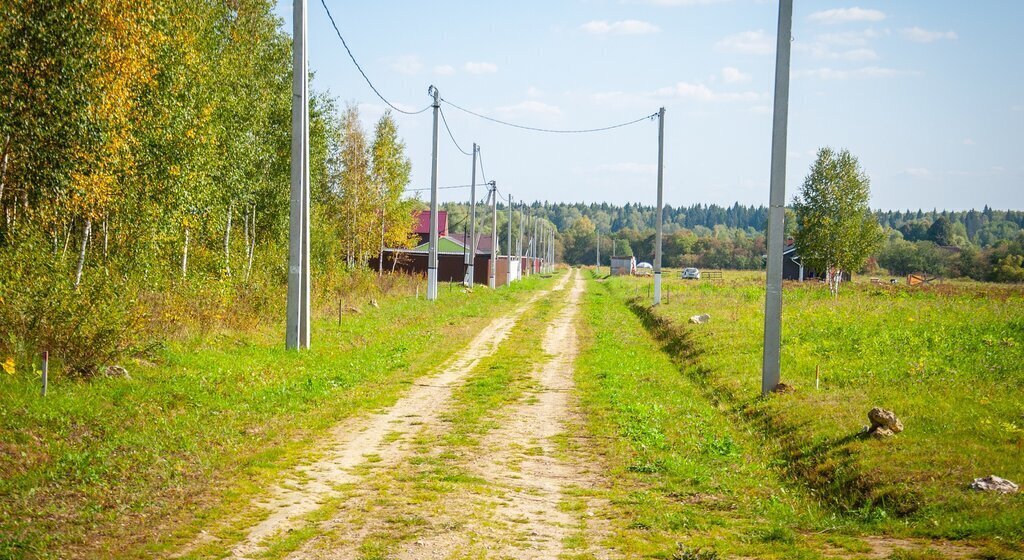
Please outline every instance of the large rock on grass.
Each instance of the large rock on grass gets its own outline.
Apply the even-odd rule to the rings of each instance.
[[[1019,489],[1018,485],[1006,479],[993,475],[985,477],[977,478],[970,484],[970,489],[978,491],[996,492],[1006,494],[1016,493]]]
[[[709,314],[698,314],[700,315],[695,315],[690,318],[690,323],[697,324],[704,324],[710,321],[710,317],[711,318]]]
[[[903,431],[903,425],[894,412],[878,407],[874,407],[869,411],[868,416],[871,423],[870,431],[873,432],[881,428],[883,428],[895,434]]]

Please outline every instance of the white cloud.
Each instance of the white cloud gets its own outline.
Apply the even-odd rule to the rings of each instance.
[[[812,58],[819,60],[843,60],[857,62],[863,62],[878,59],[878,54],[873,49],[864,47],[840,51],[833,50],[829,45],[821,42],[814,42],[812,43],[798,43],[793,47],[799,52],[806,52],[810,54]]]
[[[854,22],[870,21],[871,22],[881,21],[886,18],[886,14],[878,10],[854,7],[852,8],[840,8],[821,11],[812,14],[807,18],[811,21],[818,23],[832,24]]]
[[[721,76],[726,83],[743,83],[751,80],[751,76],[742,72],[738,69],[733,67],[724,67],[721,71]]]
[[[434,74],[441,76],[450,76],[456,74],[456,70],[453,66],[445,64],[447,65],[441,65],[435,66],[433,70]]]
[[[904,169],[902,173],[909,176],[917,178],[925,178],[929,177],[933,174],[929,169],[925,168],[908,168]]]
[[[639,35],[655,33],[661,30],[654,24],[639,20],[629,19],[618,21],[594,20],[581,25],[581,29],[589,33],[596,35]]]
[[[714,90],[702,83],[677,82],[676,84],[651,91],[639,92],[609,91],[590,94],[590,100],[599,105],[624,106],[649,106],[652,101],[663,102],[674,100],[693,100],[703,102],[749,102],[761,100],[765,95],[751,91],[727,92]]]
[[[900,32],[903,37],[914,42],[925,43],[934,42],[940,40],[956,40],[959,36],[953,31],[932,31],[923,29],[915,26],[916,27],[902,29]]]
[[[544,92],[538,88],[533,86],[529,86],[525,94],[529,97],[534,98],[542,97],[544,94]]]
[[[910,72],[888,68],[872,66],[848,70],[841,70],[829,68],[822,68],[809,70],[805,70],[794,72],[796,76],[814,77],[825,80],[842,80],[864,78],[875,78],[892,77],[909,74]]]
[[[601,172],[628,173],[639,174],[654,174],[658,171],[656,164],[645,164],[633,162],[621,162],[623,163],[602,164],[596,167],[596,171]]]
[[[1024,112],[1024,105],[1012,105],[1010,108],[1011,112]]]
[[[821,43],[831,44],[841,46],[853,47],[866,46],[869,40],[875,39],[889,34],[888,30],[880,32],[870,28],[860,31],[851,31],[831,33],[825,33],[817,35],[817,41]]]
[[[672,97],[690,99],[694,99],[702,101],[754,101],[760,99],[760,95],[754,92],[717,92],[712,90],[703,84],[695,84],[684,82],[678,82],[674,86],[664,87],[654,91],[650,95],[654,97]]]
[[[964,138],[962,142],[963,145],[971,146],[975,145],[975,141],[971,138]]]
[[[403,74],[412,75],[417,74],[422,70],[424,65],[417,55],[404,55],[389,59],[389,67],[395,71]]]
[[[756,105],[751,107],[750,107],[749,111],[754,114],[760,114],[758,115],[766,114],[770,114],[772,111],[772,107],[765,105]]]
[[[755,31],[747,31],[734,34],[725,37],[716,43],[716,48],[722,51],[741,54],[755,54],[759,55],[770,54],[775,50],[774,38],[768,35],[762,30]]]
[[[643,3],[654,5],[663,6],[680,6],[703,5],[707,5],[732,1],[730,0],[647,0]]]
[[[464,66],[465,71],[471,74],[477,75],[497,73],[498,69],[497,64],[486,62],[466,62]]]
[[[561,108],[536,100],[528,100],[512,105],[497,107],[496,111],[505,115],[513,115],[536,114],[558,116],[562,114]]]

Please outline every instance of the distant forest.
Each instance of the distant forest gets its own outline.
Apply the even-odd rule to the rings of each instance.
[[[981,280],[1024,281],[1024,210],[997,210],[986,206],[980,210],[955,211],[923,210],[880,210],[874,212],[887,234],[887,241],[862,272],[878,273],[884,270],[896,275],[923,273],[948,277],[970,277]],[[763,267],[767,210],[766,206],[745,206],[738,203],[729,206],[696,204],[689,206],[666,206],[663,211],[665,238],[664,251],[665,265],[733,269],[758,269]],[[539,217],[554,224],[559,232],[556,250],[560,259],[572,264],[594,264],[596,256],[597,233],[601,234],[601,251],[603,263],[612,253],[636,256],[640,260],[653,260],[656,207],[637,203],[618,205],[603,203],[551,203],[533,202],[527,215]],[[452,230],[465,228],[469,204],[447,204]],[[507,207],[499,202],[499,230],[503,246],[506,231]],[[792,212],[787,209],[787,234],[791,234],[795,226]],[[478,227],[487,232],[491,222],[481,215]]]

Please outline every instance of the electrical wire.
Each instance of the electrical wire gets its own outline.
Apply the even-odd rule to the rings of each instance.
[[[320,1],[325,10],[333,28],[353,63],[366,82],[376,95],[382,101],[392,109],[400,113],[408,115],[416,115],[424,112],[432,108],[432,104],[418,111],[408,111],[401,109],[390,102],[381,94],[368,77],[354,56],[341,33],[327,5],[325,0]]]
[[[450,185],[448,186],[439,186],[438,190],[452,189],[465,188],[471,188],[473,185]],[[423,187],[421,188],[417,188],[405,189],[404,193],[405,192],[412,192],[427,191],[431,190],[431,187]]]
[[[477,146],[477,155],[478,153],[477,159],[481,174],[485,184],[489,183],[486,178],[486,174],[484,170],[484,167],[482,159],[482,153],[479,146]]]
[[[473,154],[462,149],[461,147],[455,139],[453,134],[448,124],[444,114],[444,110],[440,110],[440,115],[445,128],[450,138],[457,149],[462,153],[467,156],[472,156]]]
[[[658,112],[641,117],[631,121],[602,127],[586,129],[549,129],[522,125],[501,120],[478,113],[457,105],[446,99],[441,98],[440,101],[468,114],[499,124],[524,130],[547,133],[564,134],[572,134],[593,133],[611,130],[635,124],[645,120],[652,119],[658,115]]]

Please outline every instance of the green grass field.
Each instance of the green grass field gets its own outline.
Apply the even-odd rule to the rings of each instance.
[[[764,291],[762,274],[726,272],[724,281],[685,281],[666,274],[667,303],[651,310],[647,278],[612,278],[599,282],[618,304],[626,303],[675,359],[676,367],[732,420],[757,429],[787,475],[839,516],[861,526],[891,534],[1014,543],[1024,541],[1024,495],[994,495],[969,491],[968,484],[976,477],[995,474],[1021,483],[1024,475],[1024,288],[966,283],[917,288],[856,282],[844,285],[836,301],[820,283],[787,284],[784,294],[782,380],[795,388],[790,392],[759,398]],[[860,434],[873,405],[896,411],[907,430],[890,440],[865,439]],[[688,324],[689,316],[710,313],[710,324]],[[820,371],[820,386],[815,387],[815,370]]]
[[[187,538],[196,523],[209,523],[245,503],[281,470],[307,457],[310,444],[345,417],[391,404],[414,379],[431,371],[452,351],[462,347],[487,320],[505,311],[548,279],[535,276],[501,290],[441,290],[437,304],[407,297],[382,300],[379,309],[366,305],[362,313],[346,315],[340,327],[334,319],[315,322],[312,351],[297,353],[285,351],[278,331],[238,335],[211,335],[200,340],[172,343],[151,363],[129,364],[131,379],[100,378],[87,382],[65,380],[55,373],[46,399],[39,397],[37,376],[1,374],[0,388],[0,558],[49,557],[87,550],[107,556],[123,555],[145,543]]]

